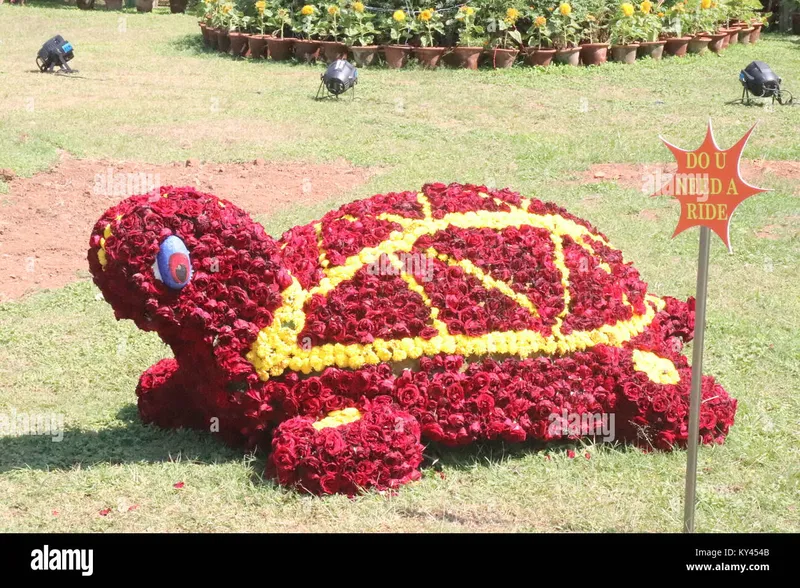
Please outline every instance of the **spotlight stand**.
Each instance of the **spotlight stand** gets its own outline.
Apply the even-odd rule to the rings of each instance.
[[[762,98],[771,98],[773,106],[776,101],[781,105],[790,105],[793,101],[792,95],[787,91],[782,91],[780,86],[782,81],[780,77],[776,75],[766,63],[759,61],[753,61],[743,70],[739,73],[739,79],[743,87],[741,102],[744,106],[753,104],[751,96]]]
[[[328,66],[326,70],[321,76],[321,82],[314,100],[317,100],[333,97],[337,99],[341,95],[351,89],[351,102],[355,97],[355,86],[358,80],[358,72],[356,68],[347,61],[339,59],[335,61]]]
[[[74,57],[74,51],[72,45],[68,42],[60,35],[56,35],[45,43],[37,54],[36,63],[41,73],[53,73],[53,69],[57,64],[60,70],[57,73],[63,73],[67,74],[76,72],[66,63]]]

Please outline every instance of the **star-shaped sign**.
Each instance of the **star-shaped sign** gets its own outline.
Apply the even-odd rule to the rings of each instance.
[[[731,252],[729,232],[731,217],[737,206],[747,198],[767,190],[752,186],[742,179],[740,173],[740,159],[746,143],[754,129],[755,125],[730,149],[722,150],[716,145],[710,120],[706,136],[702,144],[694,151],[683,150],[661,138],[676,158],[677,171],[667,183],[653,195],[671,195],[680,201],[681,215],[673,237],[694,226],[706,226],[719,236]]]

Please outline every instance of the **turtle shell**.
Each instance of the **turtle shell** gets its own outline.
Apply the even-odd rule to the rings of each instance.
[[[428,184],[419,192],[391,193],[353,202],[325,215],[320,221],[291,229],[280,240],[283,262],[293,277],[271,324],[260,332],[247,357],[263,381],[289,370],[310,374],[332,366],[355,369],[384,362],[400,362],[443,353],[465,357],[563,355],[601,344],[620,346],[645,330],[664,302],[649,294],[638,273],[596,228],[554,204],[526,198],[508,190],[491,190],[481,186]]]

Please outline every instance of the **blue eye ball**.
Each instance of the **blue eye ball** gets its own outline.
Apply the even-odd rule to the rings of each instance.
[[[189,252],[182,240],[178,237],[173,235],[168,237],[161,243],[157,257],[157,277],[165,284],[172,289],[179,290],[188,284],[192,276],[192,271]]]

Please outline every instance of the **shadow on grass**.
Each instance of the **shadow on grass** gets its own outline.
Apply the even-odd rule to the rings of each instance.
[[[75,4],[69,5],[62,0],[25,0],[25,6],[20,6],[20,8],[31,7],[54,9],[58,9],[79,10]],[[8,0],[5,3],[9,4]]]
[[[188,34],[175,38],[169,42],[169,46],[175,50],[182,52],[192,53],[198,55],[209,55],[222,53],[217,50],[205,45],[202,36],[199,31],[195,34]]]
[[[56,442],[50,435],[0,436],[0,473],[16,469],[65,470],[78,466],[84,467],[105,464],[142,463],[153,463],[177,461],[199,463],[214,463],[242,459],[244,452],[225,446],[211,435],[195,430],[167,430],[141,424],[134,404],[122,409],[116,416],[124,425],[97,431],[66,429],[60,442]]]
[[[188,429],[168,430],[141,423],[136,406],[132,404],[121,409],[116,416],[123,425],[96,431],[73,429],[65,430],[61,441],[55,443],[50,435],[0,436],[0,473],[18,469],[51,470],[68,470],[78,466],[83,467],[137,463],[187,462],[205,464],[244,460],[247,454],[244,450],[227,446],[209,433]],[[485,441],[461,447],[448,447],[431,441],[426,444],[422,469],[441,471],[444,467],[465,470],[479,466],[486,467],[531,455],[554,454],[572,449],[580,456],[584,450],[580,442],[506,444],[500,441]],[[274,482],[264,477],[266,454],[258,451],[250,462],[252,470],[251,480],[254,484],[274,486]],[[615,450],[625,451],[627,447],[614,445]]]
[[[199,31],[195,34],[187,34],[170,41],[169,46],[176,51],[191,54],[197,56],[207,56],[216,55],[222,58],[226,58],[231,61],[244,61],[256,65],[262,65],[269,64],[275,66],[308,68],[313,69],[320,68],[326,65],[321,58],[315,62],[309,63],[297,60],[293,58],[285,61],[277,61],[270,59],[257,59],[239,56],[233,56],[229,53],[223,52],[205,45],[202,36]],[[380,65],[369,68],[372,69],[382,69]]]

